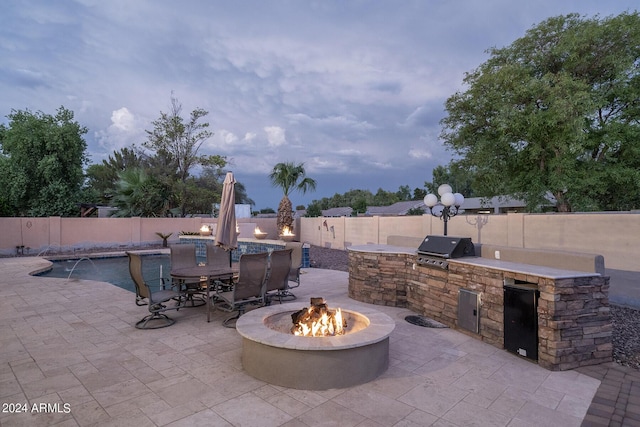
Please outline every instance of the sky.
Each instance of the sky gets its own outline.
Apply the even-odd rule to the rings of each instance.
[[[225,155],[237,181],[243,183],[256,209],[277,208],[283,190],[272,186],[267,176],[278,162],[303,163],[308,177],[317,180],[316,192],[290,194],[294,207],[355,189],[397,191],[401,185],[419,189],[432,180],[432,168],[447,165],[454,157],[439,138],[446,99],[462,89],[464,75],[488,60],[488,48],[508,46],[535,25],[551,17],[575,12],[586,17],[605,17],[638,10],[638,0],[412,0],[180,0],[0,0],[0,123],[7,124],[12,109],[53,114],[62,106],[74,112],[74,120],[89,130],[85,136],[91,163],[100,163],[122,147],[141,146],[154,121],[170,109],[172,95],[181,103],[185,120],[196,107],[210,112],[205,118],[215,134],[201,146],[200,153]]]

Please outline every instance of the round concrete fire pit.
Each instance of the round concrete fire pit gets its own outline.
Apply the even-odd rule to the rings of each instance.
[[[356,310],[340,305],[343,315],[348,321],[345,335],[326,337],[310,337],[296,336],[290,333],[291,323],[291,314],[303,308],[304,304],[297,302],[265,307],[248,312],[239,318],[236,324],[236,329],[243,338],[242,361],[244,370],[254,377],[272,384],[290,388],[312,390],[323,390],[333,388],[343,388],[365,383],[376,378],[387,369],[389,360],[389,336],[395,327],[395,321],[385,314],[366,307],[360,307]]]

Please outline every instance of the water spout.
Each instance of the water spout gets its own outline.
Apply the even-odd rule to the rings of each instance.
[[[56,249],[56,251],[60,251],[61,250],[60,245],[55,244],[53,245],[48,245],[43,249],[39,251],[37,255],[38,257],[43,256],[44,256],[52,249]]]
[[[87,257],[82,257],[76,261],[74,265],[71,269],[67,278],[67,279],[71,279],[70,278],[77,266],[81,261],[86,260],[90,262],[96,271],[97,269],[97,268],[91,259]]]

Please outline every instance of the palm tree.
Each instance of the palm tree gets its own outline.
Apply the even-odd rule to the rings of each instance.
[[[116,183],[115,193],[112,199],[112,204],[119,209],[113,213],[113,216],[120,217],[125,217],[142,216],[146,217],[155,216],[163,216],[168,207],[169,193],[167,187],[160,183],[142,169],[138,168],[130,168],[118,173],[119,180]]]
[[[278,233],[282,234],[284,228],[288,227],[291,232],[293,232],[293,215],[292,204],[288,196],[294,189],[300,191],[304,194],[308,190],[314,191],[316,187],[316,182],[313,178],[306,177],[306,173],[304,167],[304,163],[296,164],[292,162],[282,162],[275,165],[269,177],[273,186],[283,188],[284,195],[279,204],[277,216],[277,225]]]

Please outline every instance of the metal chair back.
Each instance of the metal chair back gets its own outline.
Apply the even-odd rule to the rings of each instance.
[[[194,267],[197,265],[195,244],[175,244],[170,246],[170,251],[171,269],[173,270],[183,268],[187,268]]]
[[[266,285],[266,292],[268,293],[274,291],[285,290],[288,286],[289,274],[292,263],[292,249],[285,249],[283,250],[274,250],[270,256],[270,267]]]
[[[253,301],[264,300],[264,289],[268,266],[268,252],[253,254],[242,254],[239,261],[239,273],[237,281],[234,284],[234,301],[251,299]]]
[[[212,243],[206,243],[206,249],[207,265],[212,266],[223,268],[231,267],[231,252],[224,249]]]

